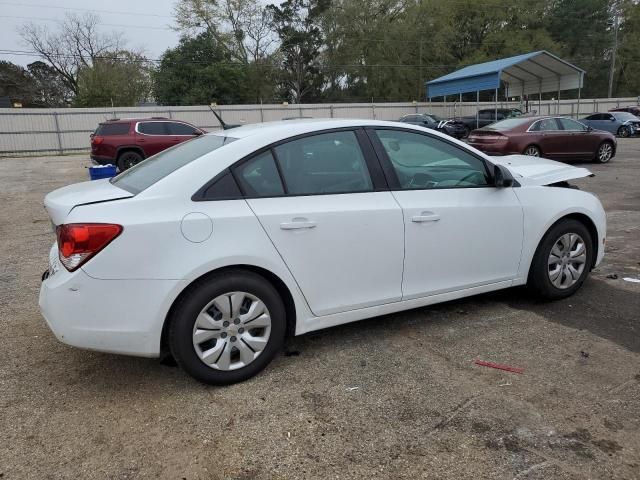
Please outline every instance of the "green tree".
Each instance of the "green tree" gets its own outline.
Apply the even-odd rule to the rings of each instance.
[[[283,98],[294,103],[311,102],[320,99],[325,80],[320,61],[320,53],[324,43],[323,32],[321,28],[321,16],[329,5],[330,0],[287,0],[279,5],[270,5],[266,7],[272,12],[273,20],[273,27],[280,39],[279,53],[281,60],[281,68],[278,81]]]
[[[223,104],[245,103],[251,98],[246,70],[243,65],[233,61],[227,49],[221,45],[207,33],[202,33],[194,38],[183,37],[176,48],[167,50],[162,56],[159,66],[153,73],[155,98],[163,105],[185,105],[208,104],[212,102]]]
[[[33,80],[34,84],[34,103],[44,107],[65,107],[72,103],[73,93],[68,87],[62,76],[51,66],[41,61],[37,61],[27,65],[27,69]]]
[[[0,61],[0,97],[8,97],[13,102],[17,102],[22,103],[24,107],[34,106],[34,100],[35,86],[32,78],[24,68],[7,61]]]
[[[614,95],[621,96],[640,96],[640,51],[638,38],[640,33],[640,2],[628,0],[622,4],[622,25],[620,31],[620,39],[616,67],[614,86]]]
[[[74,101],[74,105],[80,107],[109,106],[133,106],[138,102],[148,98],[151,90],[151,83],[145,57],[139,54],[123,50],[95,60],[91,66],[81,68],[78,75],[78,92]]]

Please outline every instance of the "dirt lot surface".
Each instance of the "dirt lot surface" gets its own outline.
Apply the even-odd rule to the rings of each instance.
[[[178,368],[160,365],[157,361],[88,352],[58,343],[38,312],[37,301],[40,279],[53,238],[41,200],[49,190],[87,178],[86,157],[0,159],[0,478],[83,478],[268,479],[273,478],[640,479],[640,285],[622,281],[622,276],[640,277],[640,139],[620,140],[618,157],[608,165],[588,165],[598,176],[579,181],[581,187],[598,193],[608,213],[609,230],[605,260],[574,297],[555,303],[538,303],[522,289],[514,289],[361,322],[292,339],[285,354],[277,358],[264,373],[246,383],[224,388],[206,387],[192,380]],[[477,358],[525,368],[522,376],[474,365]]]

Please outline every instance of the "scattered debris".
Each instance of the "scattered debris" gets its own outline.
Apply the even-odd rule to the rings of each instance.
[[[589,353],[584,351],[580,351],[581,356],[584,358],[589,358]]]
[[[614,273],[613,273],[606,275],[606,278],[611,279],[618,279],[618,275]]]
[[[629,282],[636,283],[640,283],[640,279],[636,278],[626,277],[624,277],[623,280]]]
[[[346,390],[350,392],[359,389],[358,385],[353,387],[347,387]]]
[[[514,373],[522,374],[525,370],[522,368],[509,366],[481,360],[475,360],[475,364],[480,366],[484,366],[497,369],[506,371]]]
[[[507,382],[499,384],[500,387],[506,386],[510,386],[513,384],[510,382]]]

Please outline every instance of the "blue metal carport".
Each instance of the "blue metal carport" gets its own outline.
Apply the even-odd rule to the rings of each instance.
[[[578,89],[578,106],[585,71],[544,50],[469,66],[425,83],[429,100],[435,97],[444,96],[446,101],[446,95],[476,92],[479,100],[479,91],[494,90],[497,109],[497,94],[502,82],[505,86],[505,97],[514,96],[521,96],[538,93],[540,99],[543,92],[558,92],[558,101],[562,90]]]

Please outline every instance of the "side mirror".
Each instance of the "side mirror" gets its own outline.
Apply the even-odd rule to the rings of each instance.
[[[612,117],[610,120],[610,121],[615,122],[616,121],[615,117]]]
[[[514,186],[514,179],[510,171],[506,167],[499,165],[494,165],[494,171],[495,187],[500,188],[506,188]]]
[[[203,135],[203,132],[199,130],[197,130],[194,132],[194,136],[199,136]]]
[[[587,126],[587,131],[590,132],[594,130],[592,126]]]

